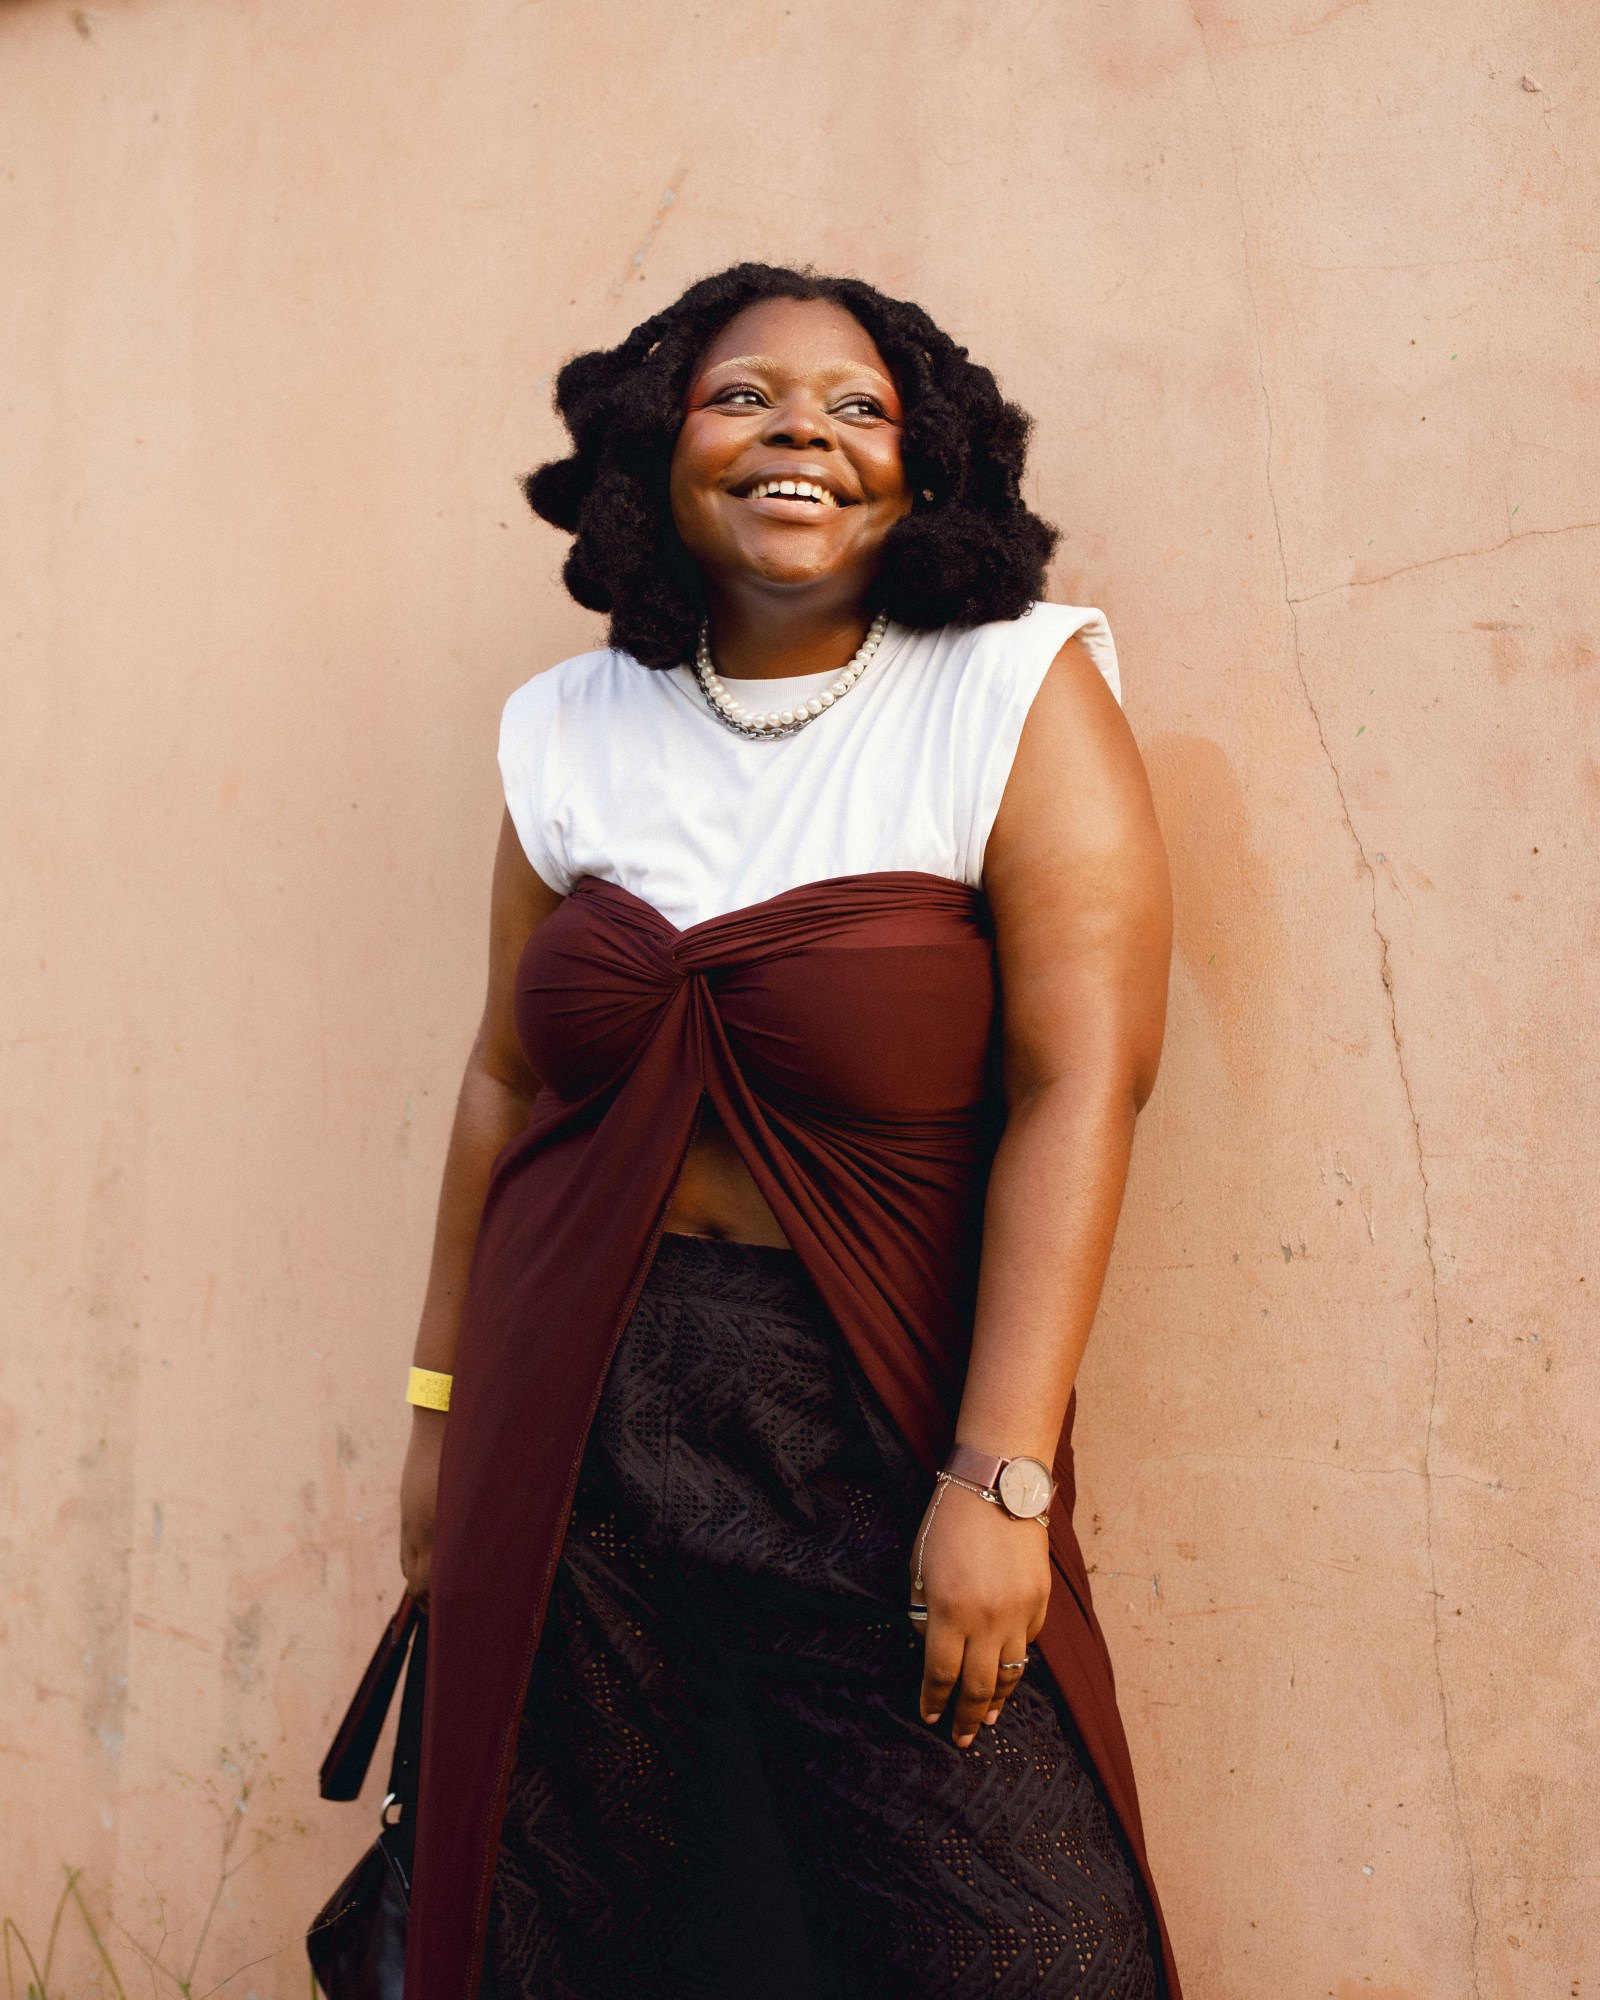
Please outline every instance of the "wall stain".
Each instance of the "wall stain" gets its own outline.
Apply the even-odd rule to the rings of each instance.
[[[686,173],[686,168],[680,168],[658,202],[641,242],[632,255],[626,268],[610,288],[611,299],[619,299],[630,280],[643,280],[645,273],[644,266],[655,239],[666,219],[668,212],[677,201]]]
[[[143,1051],[132,1034],[106,1053],[105,1116],[86,1197],[83,1243],[84,1300],[74,1372],[79,1385],[77,1479],[61,1515],[77,1573],[78,1650],[84,1669],[82,1716],[85,1729],[113,1769],[121,1762],[127,1701],[135,1428],[128,1418],[137,1382],[148,1118]]]
[[[241,1689],[253,1686],[260,1678],[259,1658],[263,1628],[262,1608],[259,1602],[253,1602],[242,1612],[235,1615],[230,1621],[226,1649],[226,1663]]]

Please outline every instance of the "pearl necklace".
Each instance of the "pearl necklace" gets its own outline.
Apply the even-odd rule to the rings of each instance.
[[[693,671],[711,711],[730,728],[754,739],[788,736],[809,724],[849,692],[870,664],[887,629],[887,613],[875,616],[860,647],[836,680],[824,692],[791,708],[760,713],[749,711],[730,694],[714,668],[710,652],[708,625],[701,625]]]

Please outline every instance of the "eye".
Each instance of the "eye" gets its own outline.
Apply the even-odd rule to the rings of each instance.
[[[734,384],[712,397],[712,406],[727,406],[760,407],[767,401],[759,390],[748,384]]]
[[[876,399],[865,393],[857,393],[846,397],[837,407],[841,413],[881,418],[886,414],[884,408]]]

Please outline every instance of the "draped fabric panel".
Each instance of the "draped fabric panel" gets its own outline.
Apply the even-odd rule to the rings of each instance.
[[[930,1474],[949,1446],[970,1342],[984,1189],[997,1124],[994,955],[982,896],[961,884],[917,873],[880,873],[811,884],[681,932],[629,891],[587,877],[530,939],[517,979],[517,1029],[543,1087],[527,1128],[496,1162],[470,1277],[440,1479],[418,1836],[407,1970],[408,1991],[429,2000],[473,2000],[484,1942],[501,1814],[513,1766],[522,1701],[591,1423],[613,1353],[642,1282],[704,1101],[712,1103],[888,1414]],[[1050,1527],[1056,1585],[1038,1648],[1062,1692],[1151,1894],[1132,1768],[1072,1519],[1071,1412],[1055,1470],[1063,1488]],[[1161,1925],[1169,1991],[1180,1991]]]

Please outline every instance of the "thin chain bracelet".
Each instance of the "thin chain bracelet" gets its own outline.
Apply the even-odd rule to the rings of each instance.
[[[935,1491],[928,1508],[917,1550],[917,1570],[913,1588],[920,1593],[925,1591],[923,1564],[927,1538],[942,1499],[945,1481],[936,1478]]]
[[[935,1490],[928,1508],[917,1550],[917,1570],[913,1588],[919,1592],[925,1592],[924,1570],[923,1566],[926,1543],[946,1487],[953,1484],[1004,1510],[1004,1504],[997,1493],[960,1478],[947,1472],[942,1471],[935,1475]],[[1049,1518],[1046,1513],[1032,1517],[1048,1530]]]
[[[992,1489],[983,1487],[945,1471],[935,1474],[936,1483],[941,1485],[948,1484],[957,1486],[996,1506],[1004,1506],[1000,1496]]]
[[[946,1471],[941,1471],[935,1475],[936,1488],[940,1490],[946,1485],[955,1485],[996,1506],[1009,1513],[1002,1498],[994,1489],[985,1488]],[[1029,1518],[1036,1520],[1048,1530],[1049,1516],[1047,1512]]]

